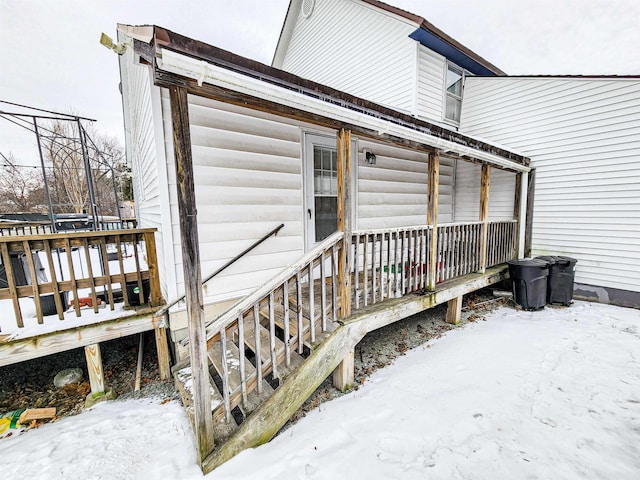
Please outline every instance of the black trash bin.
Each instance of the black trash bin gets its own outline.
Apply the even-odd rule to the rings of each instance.
[[[137,281],[132,282],[127,282],[126,284],[128,301],[130,306],[137,306],[141,305],[139,295],[140,291],[139,286]],[[142,280],[143,292],[143,303],[145,304],[148,302],[150,294],[150,283],[148,279]]]
[[[548,262],[550,266],[547,288],[547,304],[559,304],[567,306],[571,303],[573,296],[574,282],[576,259],[570,257],[560,256],[541,256],[535,258]]]
[[[547,279],[549,272],[549,266],[548,262],[537,259],[522,259],[508,261],[510,275],[512,282],[513,293],[515,302],[522,306],[526,310],[538,310],[544,308],[546,303],[547,283]]]
[[[39,296],[43,316],[53,315],[57,313],[54,294],[45,294]],[[58,292],[61,302],[63,311],[66,311],[68,307],[68,291]]]

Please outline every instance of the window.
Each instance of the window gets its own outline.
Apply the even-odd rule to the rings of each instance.
[[[464,72],[452,65],[449,65],[447,71],[445,83],[445,91],[446,95],[445,102],[445,119],[456,123],[460,123],[460,118],[462,102],[463,88]]]
[[[337,230],[337,154],[336,149],[323,146],[313,145],[314,171],[314,194],[315,220],[315,242],[319,242],[326,238]]]

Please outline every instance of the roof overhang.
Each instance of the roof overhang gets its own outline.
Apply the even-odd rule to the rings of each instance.
[[[154,35],[151,44],[134,39],[134,49],[154,66],[154,81],[156,85],[167,87],[176,86],[186,89],[190,93],[269,112],[332,128],[348,128],[362,135],[425,150],[438,150],[474,161],[480,161],[513,171],[529,171],[529,159],[521,154],[494,144],[433,124],[280,70],[183,36],[159,27],[154,27]]]

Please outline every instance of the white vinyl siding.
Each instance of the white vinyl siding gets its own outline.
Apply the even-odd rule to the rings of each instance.
[[[443,110],[444,78],[446,67],[446,58],[432,51],[418,43],[418,76],[417,99],[417,116],[431,122],[441,122],[443,118]]]
[[[279,224],[286,224],[282,230],[209,282],[204,289],[206,303],[239,297],[247,294],[303,255],[301,140],[301,128],[277,117],[194,96],[189,96],[189,106],[202,276],[207,276]],[[171,199],[174,237],[177,264],[181,263],[179,221],[176,193],[174,186]],[[165,127],[170,133],[171,123],[168,97],[164,93]],[[179,290],[184,291],[181,265],[178,265]],[[167,143],[167,158],[173,158],[173,147],[170,139]],[[171,172],[169,181],[175,185],[175,173]]]
[[[150,66],[133,63],[134,49],[130,49],[120,58],[122,91],[124,107],[125,139],[128,159],[132,169],[132,181],[134,192],[136,214],[139,228],[156,228],[162,233],[163,212],[161,204],[162,193],[161,188],[158,173],[158,159],[153,107],[152,84]],[[166,259],[164,253],[167,240],[161,233],[155,235],[160,281],[164,297],[170,296],[173,291],[168,282],[172,277],[171,272],[173,265],[167,265],[172,259]]]
[[[366,99],[407,112],[414,112],[416,81],[416,42],[408,37],[417,28],[408,22],[381,12],[371,6],[349,0],[324,0],[316,2],[312,15],[305,19],[300,12],[283,63],[277,67],[303,77]]]
[[[466,82],[461,130],[518,149],[530,157],[536,170],[535,203],[533,222],[533,255],[558,254],[577,258],[576,282],[589,285],[611,287],[636,292],[640,291],[640,180],[640,80],[619,78],[470,78]]]
[[[426,223],[427,210],[428,154],[400,148],[360,139],[358,143],[357,192],[357,228],[363,229],[386,228],[404,226],[422,225]],[[442,158],[441,163],[439,196],[440,204],[438,221],[442,223],[451,221],[453,194],[453,160]],[[376,165],[366,165],[363,152],[366,148],[376,154]]]

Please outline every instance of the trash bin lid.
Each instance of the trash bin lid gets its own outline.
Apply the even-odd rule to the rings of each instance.
[[[577,259],[571,257],[561,256],[556,256],[557,262],[562,265],[569,266],[575,265],[577,263]]]
[[[510,265],[522,267],[526,267],[549,268],[549,262],[539,257],[535,258],[528,258],[513,260],[509,260],[507,263]]]
[[[564,256],[539,256],[534,258],[548,262],[550,266],[558,265],[567,266],[571,266],[577,264],[577,260],[573,258]]]
[[[558,262],[558,257],[556,256],[538,256],[534,258],[536,259],[547,262],[549,266],[553,266],[557,264]]]

